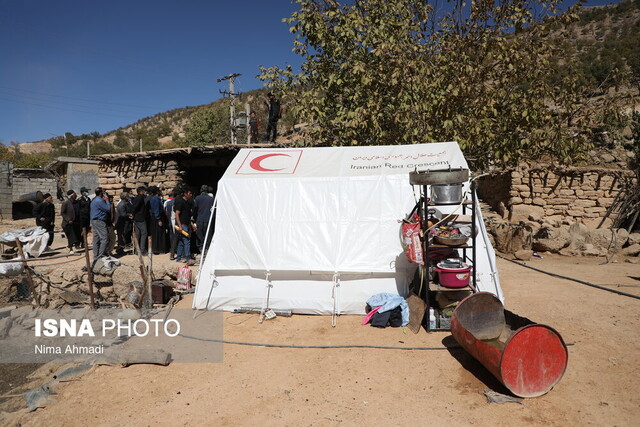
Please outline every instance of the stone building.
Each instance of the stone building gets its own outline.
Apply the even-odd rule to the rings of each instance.
[[[271,144],[239,145],[222,145],[178,148],[136,153],[105,154],[91,157],[99,162],[99,184],[108,192],[118,198],[120,193],[126,189],[135,189],[139,186],[147,186],[154,185],[159,187],[166,193],[179,186],[190,186],[197,195],[201,185],[210,185],[216,191],[217,183],[239,150],[243,148],[273,148],[282,146]]]
[[[51,172],[54,176],[58,178],[58,188],[61,194],[57,196],[66,196],[67,190],[74,190],[79,194],[81,186],[93,189],[99,185],[98,172],[98,161],[83,158],[65,157],[58,157],[46,166],[45,169]]]
[[[0,218],[5,219],[11,218],[12,210],[12,201],[13,197],[12,182],[13,166],[12,162],[2,161],[0,163]]]

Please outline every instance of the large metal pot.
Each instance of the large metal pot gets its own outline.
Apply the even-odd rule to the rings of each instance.
[[[451,184],[435,184],[431,185],[431,202],[435,204],[453,204],[462,202],[463,196],[463,187],[462,183],[455,183]]]

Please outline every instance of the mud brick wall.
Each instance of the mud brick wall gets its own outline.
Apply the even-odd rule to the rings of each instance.
[[[135,189],[140,186],[157,186],[166,192],[183,183],[178,164],[175,160],[167,159],[127,159],[109,162],[103,160],[99,166],[99,184],[106,191],[112,194],[118,199],[120,194],[124,188]]]
[[[9,162],[0,162],[0,217],[10,219],[12,212],[12,175],[13,165]]]
[[[574,222],[599,222],[606,214],[619,192],[622,183],[633,178],[633,173],[628,170],[591,167],[558,168],[550,166],[538,165],[533,167],[522,164],[520,167],[481,178],[478,185],[478,192],[481,198],[502,215],[501,209],[508,211],[510,217],[521,208],[522,212],[537,212],[547,218],[562,219]],[[510,189],[505,193],[505,183]]]

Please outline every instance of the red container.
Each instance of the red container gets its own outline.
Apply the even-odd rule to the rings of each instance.
[[[469,285],[470,277],[471,267],[465,264],[461,268],[445,267],[438,263],[435,270],[438,274],[440,285],[449,288],[463,288]]]
[[[451,320],[451,332],[459,344],[484,366],[515,395],[522,397],[536,397],[547,393],[560,381],[567,367],[568,353],[566,346],[560,334],[549,326],[538,324],[505,310],[500,300],[491,293],[479,292],[466,298],[457,305]]]

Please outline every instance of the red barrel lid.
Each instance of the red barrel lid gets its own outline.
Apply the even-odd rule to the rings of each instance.
[[[566,369],[568,358],[568,352],[562,337],[553,329],[545,325],[533,324],[518,329],[506,342],[500,364],[501,377],[503,382],[511,392],[521,397],[534,397],[542,395],[551,390],[561,379]]]

